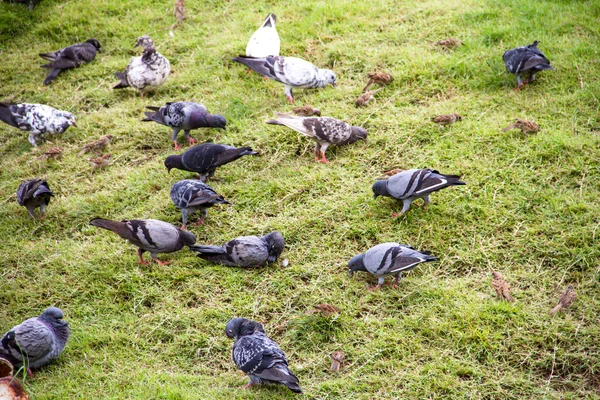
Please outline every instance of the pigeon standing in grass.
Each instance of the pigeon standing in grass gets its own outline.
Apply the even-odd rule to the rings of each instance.
[[[96,57],[96,52],[101,50],[101,46],[97,39],[91,38],[85,42],[69,46],[55,52],[47,53],[40,53],[39,56],[49,61],[49,64],[42,65],[42,67],[51,69],[44,81],[44,85],[47,85],[59,75],[59,73],[66,69],[75,68],[90,62]]]
[[[548,59],[538,48],[539,41],[534,41],[533,43],[526,46],[519,47],[514,49],[508,50],[502,55],[507,71],[517,76],[518,86],[515,90],[517,91],[526,84],[533,82],[537,73],[546,70],[554,70],[555,68],[550,65],[550,61]],[[523,75],[527,76],[527,80],[522,80]]]
[[[17,192],[17,201],[19,205],[26,207],[31,218],[35,218],[34,209],[40,206],[40,220],[44,216],[46,208],[50,202],[50,198],[54,196],[50,189],[46,180],[38,179],[34,179],[23,182],[19,186]]]
[[[245,65],[254,71],[268,78],[272,78],[278,82],[284,84],[286,96],[291,103],[294,101],[292,88],[322,88],[330,84],[335,87],[336,85],[336,76],[334,72],[328,69],[320,69],[311,63],[302,59],[293,57],[273,56],[269,56],[265,58],[258,58],[244,57],[240,56],[232,59],[235,61]]]
[[[236,160],[241,157],[247,155],[257,155],[258,153],[253,151],[251,147],[245,147],[237,148],[220,144],[204,143],[192,147],[180,155],[171,155],[166,158],[164,164],[168,171],[174,168],[186,171],[195,172],[201,175],[200,180],[205,181],[207,176],[210,177],[214,176],[216,168]]]
[[[0,357],[5,359],[12,363],[16,370],[22,367],[27,368],[31,376],[31,369],[39,368],[60,356],[68,340],[70,333],[69,327],[67,322],[63,320],[63,313],[60,309],[53,307],[48,307],[40,316],[31,318],[14,327],[5,334],[0,340]]]
[[[566,290],[561,296],[558,303],[550,312],[551,316],[562,310],[569,308],[577,297],[576,291],[572,285],[568,285]]]
[[[284,113],[276,113],[277,118],[267,121],[268,124],[279,125],[284,125],[306,136],[311,138],[317,142],[314,150],[316,160],[325,163],[330,162],[326,159],[325,152],[330,145],[343,145],[353,143],[360,139],[367,140],[367,132],[364,128],[356,126],[351,126],[343,121],[329,117],[302,117]]]
[[[373,184],[372,189],[374,193],[374,197],[382,196],[391,197],[403,201],[403,207],[401,212],[397,214],[392,214],[394,218],[408,211],[413,201],[420,198],[424,199],[424,208],[430,201],[430,194],[434,192],[453,185],[465,185],[465,182],[460,181],[460,176],[456,175],[447,175],[441,174],[437,171],[429,169],[414,169],[404,171],[392,176],[386,180],[378,180]]]
[[[232,358],[237,367],[249,376],[250,382],[244,386],[245,389],[260,384],[283,384],[293,392],[302,393],[298,378],[289,370],[286,356],[276,343],[266,335],[262,324],[245,318],[232,318],[225,327],[227,337],[235,339],[232,352]]]
[[[191,144],[196,143],[196,140],[190,136],[190,130],[201,128],[225,128],[226,124],[226,119],[222,115],[216,114],[214,115],[209,113],[204,105],[198,103],[188,102],[176,102],[172,103],[167,103],[162,107],[147,106],[152,112],[145,112],[147,117],[142,121],[153,121],[172,128],[172,140],[177,151],[181,148],[177,143],[177,135],[183,129],[187,141]]]
[[[199,210],[203,214],[198,224],[202,224],[207,215],[207,209],[217,204],[231,204],[209,186],[202,182],[195,180],[182,180],[173,185],[170,192],[170,197],[177,208],[181,209],[182,213],[182,225],[181,229],[185,230],[189,215]]]
[[[28,5],[29,10],[32,11],[34,10],[35,6],[41,2],[41,0],[11,0],[11,2],[16,3],[24,4],[27,3]]]
[[[371,248],[364,253],[353,257],[348,264],[349,275],[352,276],[355,271],[364,271],[372,274],[378,276],[378,284],[369,289],[379,289],[384,283],[385,275],[395,274],[397,276],[392,286],[397,287],[398,282],[401,278],[402,272],[411,270],[421,263],[426,262],[438,261],[436,257],[431,256],[429,252],[417,251],[413,248],[408,246],[396,243],[382,243]]]
[[[260,28],[254,32],[249,41],[246,48],[246,57],[257,58],[265,58],[269,56],[279,56],[280,52],[280,39],[276,27],[276,17],[273,13],[269,14]]]
[[[150,219],[146,220],[131,220],[115,221],[98,218],[90,220],[91,225],[112,231],[128,241],[138,247],[139,264],[149,264],[144,261],[142,256],[144,252],[148,251],[154,261],[161,265],[168,265],[170,262],[162,262],[156,256],[161,253],[169,253],[177,251],[181,249],[185,246],[191,246],[196,242],[196,238],[192,233],[180,229],[169,223],[157,220]]]
[[[45,140],[44,134],[61,134],[67,130],[70,126],[76,126],[75,117],[69,112],[58,110],[47,105],[22,103],[17,104],[13,103],[0,103],[0,120],[12,126],[22,130],[30,132],[28,140],[33,146],[37,147],[37,139]]]
[[[252,236],[239,237],[228,242],[221,246],[199,245],[190,246],[191,250],[197,252],[197,256],[206,260],[216,263],[228,266],[251,267],[260,267],[270,263],[275,263],[283,251],[285,244],[284,238],[280,232],[274,231],[262,237]]]

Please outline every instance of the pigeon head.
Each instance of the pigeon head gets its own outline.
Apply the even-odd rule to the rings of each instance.
[[[285,245],[285,241],[283,236],[279,231],[275,231],[270,233],[263,237],[263,239],[268,245],[268,251],[269,255],[267,261],[268,263],[272,263],[276,261],[279,257],[283,251]]]
[[[352,132],[350,137],[348,143],[353,143],[357,141],[358,140],[367,140],[367,132],[364,128],[356,126],[352,126]]]
[[[334,71],[327,69],[322,69],[324,70],[320,70],[320,74],[325,86],[330,83],[333,87],[336,87],[336,75]]]
[[[55,320],[57,321],[63,319],[64,315],[62,311],[58,308],[54,307],[50,307],[46,309],[45,309],[43,313],[41,315],[42,318],[49,320]]]
[[[374,193],[374,198],[376,198],[381,195],[382,196],[389,196],[389,193],[387,187],[387,181],[385,180],[378,180],[373,184],[372,189]]]
[[[537,40],[535,40],[535,41],[527,46],[528,47],[530,48],[534,47],[532,48],[537,48],[537,47],[540,42]]]
[[[182,155],[173,155],[169,156],[165,159],[164,164],[170,174],[170,170],[174,168],[181,169],[183,169],[182,159]]]
[[[363,261],[364,257],[364,253],[354,256],[348,263],[348,273],[350,277],[357,271],[367,271],[364,265]]]
[[[196,243],[196,239],[195,235],[190,232],[185,230],[181,230],[180,232],[180,236],[185,246],[190,246],[195,244]]]
[[[137,41],[134,47],[140,47],[147,48],[155,46],[153,41],[149,36],[145,35],[138,38],[137,37]]]
[[[225,117],[219,114],[215,114],[208,117],[207,116],[207,120],[211,127],[225,129],[226,127],[226,121]]]
[[[75,116],[72,114],[68,112],[64,112],[63,110],[62,115],[66,121],[68,126],[73,126],[77,127],[76,122]]]
[[[225,331],[226,335],[230,338],[236,338],[241,336],[250,335],[256,332],[265,332],[263,327],[260,323],[244,318],[232,318],[226,325]]]
[[[101,50],[101,46],[98,40],[94,38],[89,38],[91,39],[86,40],[86,43],[89,43],[93,45],[97,50]]]

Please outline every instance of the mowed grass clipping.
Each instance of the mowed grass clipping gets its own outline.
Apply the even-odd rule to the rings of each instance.
[[[187,20],[168,35],[174,20],[171,1],[43,1],[31,13],[22,5],[0,2],[0,100],[49,104],[76,114],[78,125],[35,150],[28,142],[26,133],[0,124],[0,332],[52,305],[62,308],[73,332],[63,356],[23,383],[33,399],[252,399],[299,398],[282,386],[238,390],[248,380],[229,359],[232,343],[224,334],[225,323],[235,315],[259,320],[286,353],[308,399],[474,398],[479,399],[600,398],[599,313],[599,99],[600,4],[594,1],[319,1],[187,2]],[[163,168],[164,157],[174,153],[169,128],[141,121],[145,106],[183,100],[199,102],[228,119],[227,130],[194,131],[199,141],[252,146],[261,156],[246,157],[219,169],[212,187],[234,204],[212,207],[204,226],[190,226],[199,243],[216,244],[244,235],[281,231],[287,242],[284,254],[290,265],[247,270],[211,265],[187,250],[161,257],[172,265],[138,265],[134,247],[111,233],[87,225],[93,216],[115,219],[153,218],[179,224],[181,215],[168,198],[171,184],[192,174]],[[338,88],[296,92],[296,104],[320,107],[322,113],[368,129],[368,141],[328,150],[329,166],[313,162],[313,143],[289,129],[263,123],[276,111],[290,111],[281,85],[252,74],[229,58],[244,53],[247,40],[269,12],[276,13],[283,55],[297,56],[338,73]],[[462,175],[468,185],[438,191],[426,211],[416,207],[397,219],[390,218],[402,205],[388,198],[372,199],[371,184],[389,168],[428,168]],[[398,289],[366,290],[376,279],[362,272],[349,279],[345,263],[353,256],[385,241],[395,241],[433,252],[441,261],[422,265],[403,278]],[[172,73],[165,86],[143,99],[133,90],[112,91],[114,72],[123,70],[135,52],[135,38],[148,33],[171,63]],[[97,37],[104,49],[90,65],[61,74],[51,86],[41,86],[46,73],[37,54],[89,39]],[[533,84],[515,93],[516,79],[504,71],[502,52],[536,40],[557,70],[541,73]],[[22,180],[44,176],[55,193],[44,220],[31,220],[14,194]],[[93,172],[86,157],[76,155],[83,145],[107,133],[116,136],[107,150],[115,160],[109,168]],[[385,70],[395,78],[366,109],[353,107],[370,71]],[[514,304],[498,301],[490,285],[492,270],[500,271],[513,287]],[[579,295],[569,312],[548,316],[567,284],[574,284]],[[536,121],[542,130],[528,137],[517,131],[500,131],[517,117]],[[440,131],[428,119],[443,113],[460,113],[464,120]],[[329,373],[330,353],[342,349],[348,357],[339,374]],[[331,303],[342,311],[330,319],[308,312],[318,303]],[[455,36],[464,44],[451,53],[439,50],[433,42]],[[63,160],[36,161],[45,149],[57,145],[64,148]]]

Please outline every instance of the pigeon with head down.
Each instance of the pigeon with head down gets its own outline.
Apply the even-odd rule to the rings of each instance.
[[[40,179],[31,179],[20,184],[17,190],[17,201],[19,205],[26,207],[31,218],[35,218],[34,209],[40,207],[40,220],[44,216],[46,208],[50,202],[50,198],[54,196],[46,180]]]
[[[64,70],[78,67],[88,63],[94,60],[97,51],[101,51],[101,46],[97,39],[91,38],[83,43],[78,43],[64,48],[55,52],[45,53],[40,53],[39,56],[51,62],[41,66],[44,68],[49,68],[50,71],[44,81],[44,85],[48,85]]]
[[[502,56],[507,70],[509,72],[517,76],[518,86],[515,90],[519,90],[523,86],[534,81],[537,73],[546,70],[554,70],[545,54],[538,49],[539,41],[536,40],[531,44],[506,51]],[[525,81],[521,80],[523,75],[528,76]]]
[[[181,209],[182,213],[182,225],[181,229],[185,230],[189,215],[199,210],[203,214],[198,224],[202,224],[207,215],[207,209],[217,204],[231,204],[217,193],[208,185],[198,180],[182,180],[173,185],[170,192],[170,197],[177,208]]]
[[[254,32],[249,41],[246,48],[246,57],[257,58],[265,58],[269,56],[279,56],[280,52],[280,39],[276,27],[276,15],[271,13],[266,18],[264,22],[260,28]]]

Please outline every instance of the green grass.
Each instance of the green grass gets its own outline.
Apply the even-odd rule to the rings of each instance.
[[[0,125],[0,201],[0,332],[54,304],[63,309],[73,334],[62,357],[23,383],[33,399],[145,399],[298,398],[283,388],[237,389],[247,381],[230,360],[231,341],[224,335],[224,324],[235,315],[259,320],[287,354],[308,398],[363,399],[431,398],[536,399],[600,398],[598,219],[600,141],[599,96],[600,5],[594,1],[371,1],[187,2],[188,18],[171,39],[172,1],[98,0],[93,2],[44,0],[31,15],[24,6],[0,2],[0,100],[46,103],[75,113],[79,125],[50,140],[65,149],[63,160],[46,162],[34,160],[49,144],[33,149],[21,131]],[[190,175],[180,171],[167,172],[161,161],[173,152],[169,128],[141,122],[144,107],[176,100],[198,101],[228,119],[228,129],[196,132],[197,139],[256,148],[263,156],[244,158],[220,169],[213,187],[234,205],[213,207],[204,226],[192,228],[200,243],[220,243],[237,236],[279,230],[285,235],[288,265],[249,271],[211,265],[186,250],[160,258],[173,261],[169,267],[137,265],[134,247],[114,235],[87,225],[90,218],[155,218],[178,224],[181,215],[168,198],[171,184]],[[369,140],[329,151],[330,166],[313,162],[312,142],[285,128],[264,124],[274,111],[290,111],[280,84],[265,81],[229,59],[244,51],[247,39],[270,11],[277,14],[283,55],[296,55],[337,71],[338,88],[296,92],[296,104],[312,104],[331,116],[368,128]],[[394,221],[389,215],[402,207],[390,199],[372,199],[371,184],[385,169],[430,167],[463,175],[468,185],[438,192],[427,210],[415,208]],[[348,278],[345,263],[354,255],[384,241],[396,241],[432,251],[441,261],[420,266],[396,290],[366,291],[375,278],[362,273]],[[162,89],[143,99],[133,90],[113,91],[114,72],[125,68],[137,37],[149,33],[172,66],[172,75]],[[41,85],[45,75],[37,54],[90,38],[95,36],[105,48],[91,65],[61,75],[49,88]],[[515,94],[516,79],[503,70],[502,51],[537,39],[557,70],[540,74],[537,82]],[[13,195],[20,182],[35,177],[46,177],[56,194],[43,221],[31,220]],[[110,168],[93,173],[86,159],[76,155],[83,144],[109,133],[116,137],[109,149],[115,161]],[[395,79],[366,110],[353,107],[369,72],[379,69],[392,73]],[[498,302],[490,285],[492,270],[500,270],[512,285],[516,303]],[[568,282],[576,285],[578,297],[570,311],[551,318],[548,312]],[[537,135],[524,137],[519,131],[501,132],[516,116],[533,120],[543,128]],[[464,120],[440,132],[428,118],[451,111],[460,113]],[[335,320],[307,314],[317,303],[331,303],[342,310]],[[338,375],[328,372],[330,352],[344,349],[348,360]],[[430,44],[454,35],[465,45],[446,54]]]

